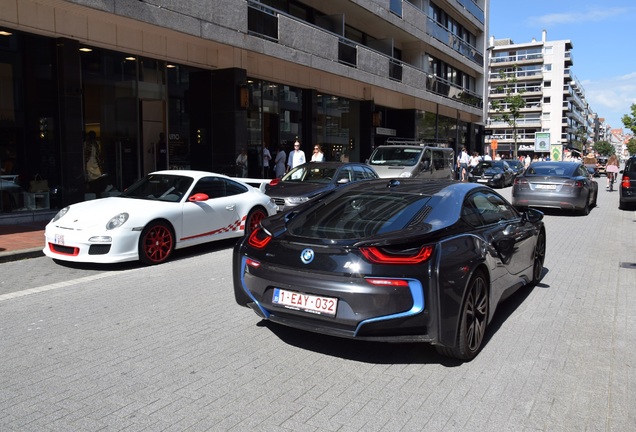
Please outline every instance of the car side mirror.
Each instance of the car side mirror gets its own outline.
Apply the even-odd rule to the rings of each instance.
[[[532,208],[529,208],[523,212],[522,215],[522,220],[527,221],[531,223],[535,223],[540,221],[543,219],[544,213],[536,209]]]
[[[188,201],[193,202],[205,201],[209,200],[209,196],[207,194],[201,193],[196,193],[188,198]]]

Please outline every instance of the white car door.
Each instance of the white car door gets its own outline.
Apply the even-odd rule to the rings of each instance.
[[[195,244],[237,236],[241,222],[236,203],[236,197],[226,195],[226,180],[218,177],[204,177],[199,180],[192,190],[191,197],[197,194],[204,194],[208,196],[207,200],[186,201],[183,207],[183,234],[179,240],[184,243]]]

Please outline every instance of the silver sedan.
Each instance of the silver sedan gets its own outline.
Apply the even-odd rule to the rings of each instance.
[[[553,208],[565,210],[573,210],[583,215],[589,214],[590,208],[596,206],[598,191],[598,185],[586,167],[581,162],[555,161],[547,161],[543,162],[533,162],[523,174],[515,179],[512,192],[512,204],[519,209],[534,207]]]

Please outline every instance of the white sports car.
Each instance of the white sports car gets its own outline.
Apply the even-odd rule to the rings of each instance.
[[[174,250],[212,241],[242,236],[258,225],[263,218],[276,214],[276,207],[263,192],[238,180],[219,174],[198,171],[166,170],[149,174],[131,186],[119,196],[87,201],[62,208],[46,227],[44,254],[54,259],[74,262],[113,263],[139,260],[148,265],[157,264],[167,261]]]

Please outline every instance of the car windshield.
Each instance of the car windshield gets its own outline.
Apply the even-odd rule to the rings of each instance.
[[[430,209],[426,204],[431,197],[426,195],[393,193],[385,194],[358,192],[349,192],[333,199],[324,204],[317,205],[290,221],[287,228],[291,234],[296,236],[337,240],[350,239],[361,239],[389,233],[418,225],[423,226],[424,219]]]
[[[423,150],[419,148],[389,147],[378,147],[369,162],[370,165],[409,166],[413,166],[418,163]]]
[[[139,180],[124,191],[121,195],[123,197],[150,200],[154,200],[170,202],[175,202],[180,201],[189,188],[193,181],[191,177],[180,176],[176,175],[156,174],[151,174]]]
[[[552,162],[553,163],[547,162],[549,163],[535,163],[530,165],[526,171],[526,175],[549,176],[562,176],[569,177],[573,176],[575,170],[577,165],[573,164],[569,164],[565,165],[559,164]]]
[[[336,169],[332,167],[301,166],[300,166],[295,168],[283,177],[281,181],[290,182],[306,182],[329,183],[334,176],[336,171]]]

